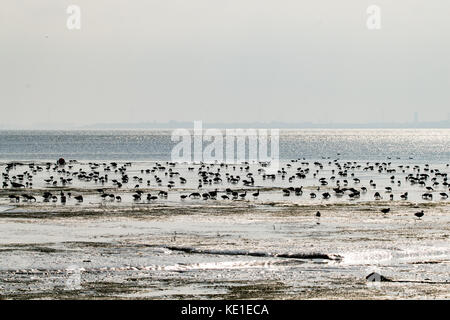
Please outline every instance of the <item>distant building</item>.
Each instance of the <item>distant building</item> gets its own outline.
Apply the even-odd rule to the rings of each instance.
[[[418,112],[415,112],[414,115],[414,123],[418,123]]]

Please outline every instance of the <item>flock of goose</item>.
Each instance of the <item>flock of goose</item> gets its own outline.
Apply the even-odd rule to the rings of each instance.
[[[4,190],[1,195],[7,195],[11,202],[50,202],[59,202],[64,205],[69,201],[84,202],[83,192],[76,192],[75,184],[82,185],[86,191],[86,185],[97,192],[101,201],[122,202],[123,192],[132,193],[132,202],[150,202],[166,199],[172,190],[177,191],[181,200],[186,201],[190,199],[217,200],[243,200],[258,199],[265,190],[279,190],[284,198],[306,196],[312,199],[329,199],[333,196],[339,198],[346,197],[350,200],[360,198],[362,194],[367,195],[373,191],[371,197],[375,200],[408,200],[408,191],[402,191],[396,199],[393,191],[398,191],[404,183],[420,188],[422,199],[430,201],[438,199],[447,200],[450,189],[446,173],[427,164],[421,165],[393,164],[389,162],[371,162],[361,163],[354,161],[341,161],[322,158],[322,161],[309,162],[304,159],[289,160],[275,173],[269,173],[267,169],[269,163],[261,162],[255,164],[243,163],[239,165],[220,163],[181,164],[170,162],[152,163],[148,168],[132,169],[133,164],[129,162],[122,163],[112,162],[92,162],[81,164],[74,160],[52,163],[26,163],[12,162],[4,164],[0,181]],[[377,183],[371,178],[367,186],[362,186],[361,173],[371,176],[375,174],[383,175],[390,185],[377,190]],[[305,186],[301,183],[308,179],[312,179],[315,185]],[[420,219],[425,213],[421,211],[415,214]],[[384,214],[390,212],[390,208],[380,210]],[[35,184],[35,177],[42,179]]]

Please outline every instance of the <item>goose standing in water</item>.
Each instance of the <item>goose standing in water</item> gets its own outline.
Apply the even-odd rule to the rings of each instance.
[[[414,214],[417,218],[418,217],[419,220],[421,220],[421,219],[424,215],[424,211],[422,210],[423,211],[417,212]]]
[[[320,211],[317,211],[315,215],[317,219],[316,224],[320,225],[318,224],[320,224],[320,219],[321,215]]]
[[[60,199],[60,200],[62,204],[66,204],[67,200],[67,198],[63,192],[61,192]]]
[[[391,209],[389,208],[384,208],[380,210],[383,214],[383,216],[387,216],[385,215],[391,211]]]

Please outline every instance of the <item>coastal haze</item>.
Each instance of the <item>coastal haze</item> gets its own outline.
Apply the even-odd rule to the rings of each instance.
[[[0,37],[2,44],[0,55],[0,108],[2,112],[1,127],[9,129],[22,128],[54,129],[81,128],[87,125],[201,120],[207,123],[263,122],[302,123],[380,123],[437,122],[449,119],[449,48],[450,21],[447,15],[450,9],[448,1],[434,0],[430,3],[417,0],[390,1],[380,0],[375,3],[381,10],[381,29],[371,30],[367,27],[369,1],[350,0],[339,2],[330,0],[312,1],[231,0],[155,1],[53,1],[49,0],[31,1],[4,0],[0,12]],[[66,25],[70,15],[65,11],[72,3],[80,7],[80,29],[69,30]]]
[[[131,1],[117,0],[3,1],[0,7],[0,186],[0,299],[386,299],[449,299],[450,249],[449,181],[450,165],[449,61],[449,1],[335,1],[253,0]],[[229,128],[267,128],[236,133],[236,150],[222,144]],[[258,159],[250,158],[257,150],[251,147],[249,132],[268,132],[267,141],[258,136]],[[174,160],[176,145],[193,157],[186,160]],[[219,155],[222,147],[226,157],[208,161],[200,155]],[[271,145],[264,149],[272,158],[260,159],[263,142]],[[78,7],[80,16],[75,28],[73,16]]]

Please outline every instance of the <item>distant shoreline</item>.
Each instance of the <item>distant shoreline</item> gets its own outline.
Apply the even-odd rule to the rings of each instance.
[[[223,123],[203,122],[203,128],[228,129],[247,129],[251,128],[256,129],[320,129],[324,130],[329,129],[419,129],[450,129],[450,120],[445,121],[427,122],[390,123],[321,123],[323,124],[305,122],[305,123],[264,122]],[[193,129],[193,122],[181,121],[168,121],[170,122],[150,123],[102,123],[87,125],[61,124],[60,125],[48,124],[41,124],[19,127],[0,125],[0,130],[87,130],[169,130],[181,128]]]

